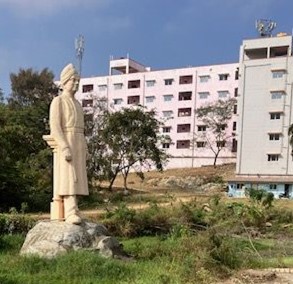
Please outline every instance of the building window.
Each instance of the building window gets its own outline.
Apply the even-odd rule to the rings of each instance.
[[[209,95],[209,92],[199,92],[198,95],[199,95],[199,99],[207,99]]]
[[[196,143],[196,147],[199,148],[204,148],[206,146],[206,142],[202,141],[197,141]]]
[[[197,131],[200,132],[205,132],[207,128],[207,126],[205,125],[198,125],[197,127]]]
[[[105,91],[107,89],[107,85],[103,84],[105,85],[98,85],[99,92],[100,91]]]
[[[122,89],[123,84],[121,83],[114,83],[113,86],[114,84],[114,89],[117,90]]]
[[[86,84],[88,85],[83,85],[82,88],[82,92],[85,93],[93,91],[94,86],[92,85],[94,84]]]
[[[237,114],[237,107],[236,103],[233,107],[233,113],[236,114]]]
[[[181,133],[190,132],[191,126],[190,124],[180,124],[178,125],[177,126],[177,133]]]
[[[82,107],[92,107],[93,105],[93,99],[83,99],[82,102]]]
[[[275,113],[270,113],[270,119],[273,120],[279,120],[281,116],[281,112],[273,112]]]
[[[179,84],[192,84],[193,80],[193,76],[192,75],[189,75],[185,76],[180,76],[179,80]]]
[[[272,91],[271,94],[271,98],[272,100],[276,100],[281,99],[284,94],[284,92],[282,91]]]
[[[273,133],[269,134],[269,140],[272,141],[280,140],[280,133]]]
[[[167,149],[170,148],[170,143],[163,143],[162,146],[163,149]]]
[[[176,148],[179,149],[189,149],[190,147],[190,140],[178,140],[176,144]]]
[[[220,81],[224,81],[228,80],[229,74],[225,73],[226,74],[219,74],[218,77],[219,75],[219,79]]]
[[[154,80],[147,80],[146,82],[146,86],[149,87],[153,87],[154,86],[156,81]]]
[[[243,188],[245,185],[241,183],[239,184],[238,182],[236,185],[236,189],[243,189]]]
[[[140,97],[138,96],[129,96],[127,102],[129,104],[138,105],[140,100]]]
[[[165,126],[167,127],[163,127],[162,130],[163,133],[170,133],[171,131],[171,127],[169,126]]]
[[[172,85],[174,80],[172,79],[164,79],[165,85]]]
[[[222,131],[224,131],[226,129],[227,125],[225,124],[217,124],[217,130]]]
[[[216,143],[217,147],[225,147],[226,141],[217,141]]]
[[[276,79],[277,78],[283,78],[283,77],[285,74],[286,73],[285,70],[276,70],[272,71],[272,78]]]
[[[276,190],[277,188],[277,184],[269,184],[269,189],[272,190]]]
[[[233,131],[236,131],[237,123],[235,120],[233,123],[233,129],[232,127]]]
[[[146,96],[145,99],[146,103],[150,103],[154,102],[155,98],[155,96]]]
[[[239,68],[237,68],[235,72],[235,80],[238,80],[239,78]]]
[[[180,108],[182,109],[178,109],[178,117],[191,116],[191,108]]]
[[[167,102],[172,101],[173,95],[163,95],[164,101],[165,102]]]
[[[192,92],[179,92],[179,95],[178,99],[179,101],[190,100],[192,99]]]
[[[237,97],[238,95],[238,88],[235,88],[234,91],[234,97]]]
[[[279,159],[279,154],[268,154],[268,161],[278,161]]]
[[[220,99],[223,98],[227,98],[229,94],[229,91],[225,90],[226,91],[218,91],[218,96]]]
[[[123,102],[122,98],[115,98],[117,99],[113,99],[113,101],[114,105],[118,105],[122,104],[122,100]]]
[[[201,83],[207,83],[209,81],[210,77],[209,75],[201,75],[203,76],[199,76],[200,82]]]
[[[232,151],[233,153],[237,152],[237,140],[234,138],[233,137],[232,144]]]
[[[171,110],[167,110],[169,111],[163,111],[163,117],[169,118],[173,117],[173,111]]]
[[[128,89],[139,88],[140,88],[140,80],[131,80],[133,81],[128,81]]]
[[[86,113],[85,112],[84,117],[85,122],[93,122],[94,117],[92,113]]]

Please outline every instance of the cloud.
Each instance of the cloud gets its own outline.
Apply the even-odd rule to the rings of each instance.
[[[81,8],[89,8],[93,6],[97,7],[101,7],[108,6],[113,0],[0,0],[0,7],[3,11],[3,9],[7,9],[11,11],[15,14],[20,17],[29,18],[37,16],[44,16],[53,14],[58,13],[61,11],[65,12],[64,8],[65,9],[70,9],[78,7]]]

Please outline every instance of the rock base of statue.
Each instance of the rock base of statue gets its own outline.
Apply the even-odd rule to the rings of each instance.
[[[21,255],[35,255],[46,258],[53,258],[57,256],[73,250],[85,250],[96,251],[105,257],[109,258],[111,257],[125,259],[130,259],[129,255],[124,252],[121,244],[115,238],[110,236],[106,228],[102,225],[84,221],[79,225],[67,224],[69,223],[54,221],[40,221],[29,231],[20,252]]]

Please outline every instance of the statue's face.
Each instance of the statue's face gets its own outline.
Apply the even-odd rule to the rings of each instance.
[[[78,90],[79,84],[79,76],[77,75],[73,75],[68,81],[65,85],[65,88],[69,91],[73,92],[74,93]]]

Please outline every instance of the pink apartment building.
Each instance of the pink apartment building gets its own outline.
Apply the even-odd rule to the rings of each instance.
[[[156,109],[157,118],[164,123],[161,133],[170,137],[171,142],[167,139],[160,147],[164,148],[171,157],[166,168],[176,168],[195,167],[213,164],[214,153],[205,144],[202,138],[202,134],[209,131],[196,116],[196,109],[206,104],[220,99],[224,100],[233,97],[237,97],[238,91],[238,63],[192,67],[163,70],[153,70],[129,58],[110,59],[109,75],[81,79],[79,90],[77,96],[84,107],[91,107],[94,100],[105,100],[108,109],[114,111],[140,104],[149,109]],[[218,159],[218,163],[236,162],[237,139],[236,135],[237,121],[237,107],[236,105],[233,117],[228,126],[227,131],[230,135],[230,143],[222,150]]]

